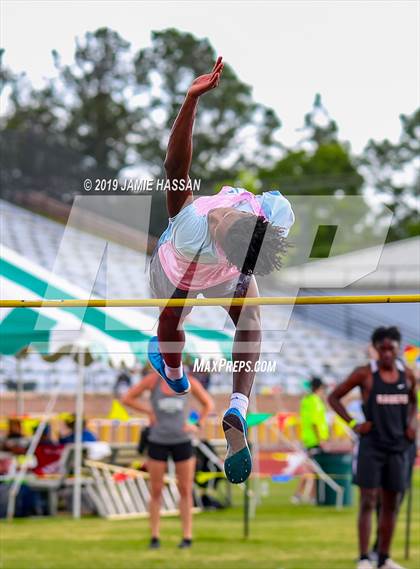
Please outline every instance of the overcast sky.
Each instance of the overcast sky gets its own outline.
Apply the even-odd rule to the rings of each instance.
[[[252,85],[255,100],[275,109],[283,122],[281,140],[290,145],[300,137],[296,129],[302,125],[304,114],[310,109],[315,93],[320,92],[331,115],[337,120],[342,138],[350,141],[354,151],[360,151],[369,138],[399,138],[399,113],[411,113],[419,105],[419,1],[357,2],[333,1],[258,2],[248,1],[143,2],[65,1],[2,1],[1,45],[6,49],[5,63],[15,71],[26,71],[33,83],[39,86],[43,78],[54,74],[50,50],[57,49],[64,62],[71,62],[75,37],[102,26],[113,28],[132,44],[134,51],[150,44],[150,31],[171,27],[190,32],[199,38],[208,37],[212,45],[234,69],[240,79]]]

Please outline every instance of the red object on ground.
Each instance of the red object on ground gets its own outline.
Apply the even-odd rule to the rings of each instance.
[[[130,478],[126,473],[121,472],[117,472],[113,474],[113,478],[115,482],[124,482]]]
[[[54,474],[59,472],[59,462],[65,445],[51,444],[39,444],[35,451],[35,456],[37,460],[37,466],[33,470],[34,474],[41,475]]]

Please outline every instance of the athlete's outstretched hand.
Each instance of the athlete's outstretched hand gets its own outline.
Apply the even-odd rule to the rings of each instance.
[[[217,87],[219,83],[224,64],[223,64],[221,55],[219,56],[211,72],[208,74],[203,75],[194,80],[190,87],[187,94],[191,97],[198,97],[210,90]]]

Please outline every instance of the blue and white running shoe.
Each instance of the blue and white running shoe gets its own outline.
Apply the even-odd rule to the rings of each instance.
[[[252,468],[252,460],[250,451],[247,441],[247,423],[238,410],[234,408],[230,408],[226,412],[223,418],[222,424],[227,444],[227,453],[224,464],[224,468],[227,479],[234,484],[243,483],[250,475]]]
[[[183,377],[177,380],[172,380],[168,378],[165,372],[165,366],[163,358],[159,348],[159,344],[157,336],[150,338],[148,349],[148,356],[150,363],[153,368],[162,378],[173,391],[179,395],[187,394],[191,388],[190,383],[184,372]]]

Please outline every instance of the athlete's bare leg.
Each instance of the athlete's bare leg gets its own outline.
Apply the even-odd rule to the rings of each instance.
[[[249,362],[250,371],[245,367],[238,371],[233,373],[233,392],[239,392],[249,397],[255,377],[254,367],[260,356],[261,342],[261,329],[260,310],[259,306],[244,306],[242,307],[235,307],[225,308],[236,327],[232,355],[233,362]],[[247,297],[259,297],[259,292],[255,277],[252,277],[247,293]]]
[[[381,489],[381,506],[379,520],[379,534],[378,553],[390,555],[390,549],[398,512],[399,506],[399,501],[400,494],[396,492],[392,492],[387,490]]]
[[[369,546],[371,531],[372,514],[376,507],[378,493],[377,489],[360,488],[360,500],[358,524],[359,546],[361,556],[367,556],[369,552]]]
[[[165,362],[169,366],[173,368],[177,368],[181,365],[182,359],[182,355],[185,343],[185,334],[183,328],[183,321],[188,312],[183,312],[182,308],[163,308],[160,314],[157,334],[159,341],[159,346]]]
[[[151,538],[160,538],[160,510],[162,493],[164,485],[164,475],[166,471],[166,461],[159,461],[152,459],[148,459],[148,469],[150,476],[150,501],[149,505]]]

